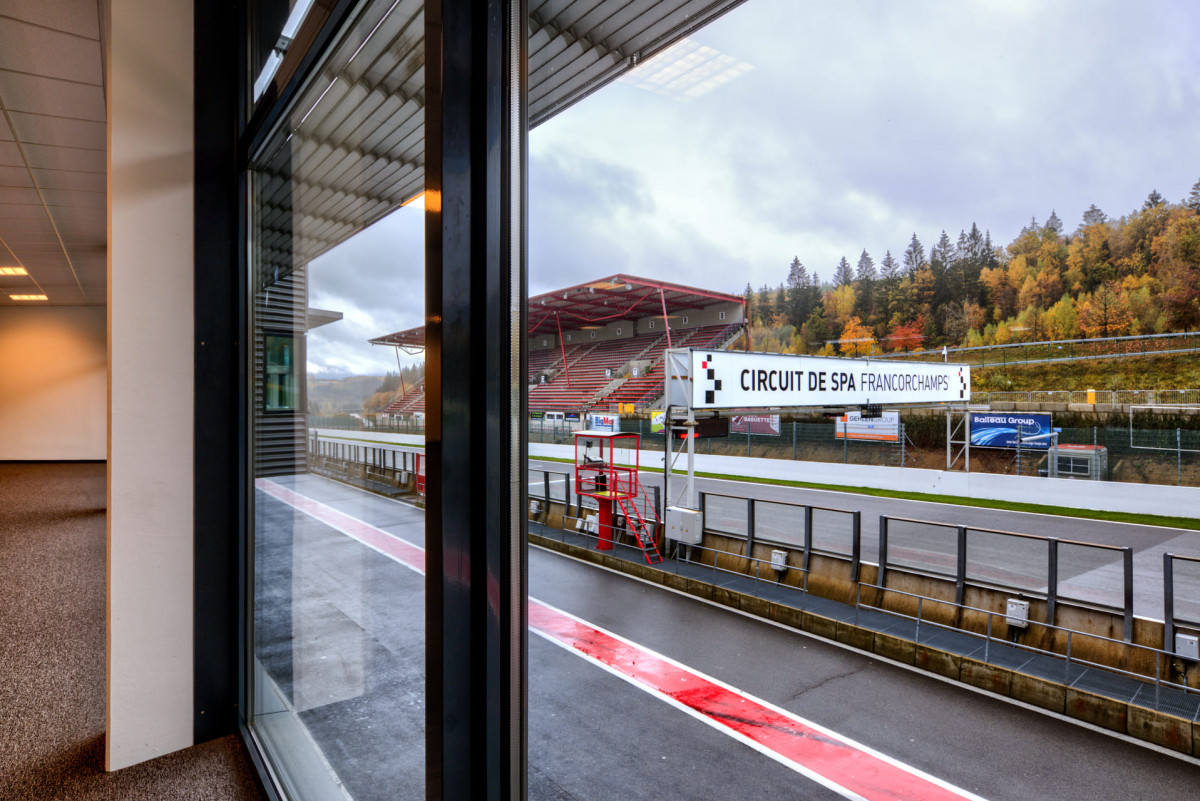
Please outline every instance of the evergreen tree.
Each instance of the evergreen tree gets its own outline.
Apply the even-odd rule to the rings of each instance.
[[[880,277],[885,281],[898,280],[900,277],[900,266],[891,255],[889,249],[885,254],[885,256],[881,263]]]
[[[1148,196],[1143,205],[1143,209],[1146,210],[1164,205],[1165,199],[1155,188]]]
[[[877,278],[877,274],[873,259],[864,248],[857,263],[856,276],[856,282],[874,282]]]
[[[875,294],[877,278],[877,272],[872,258],[864,248],[858,261],[855,280],[856,286],[856,304],[855,309],[860,319],[868,325],[873,325],[876,311],[876,299]]]
[[[754,316],[757,311],[753,289],[748,281],[744,293],[744,297],[746,309],[745,310],[746,319],[753,325]]]
[[[1050,216],[1047,220],[1045,228],[1053,231],[1056,236],[1062,236],[1063,232],[1063,223],[1053,209]]]
[[[798,328],[808,316],[809,310],[806,303],[808,293],[809,277],[805,266],[795,256],[790,266],[787,282],[787,312],[788,322]]]
[[[1083,213],[1082,224],[1084,227],[1097,224],[1104,224],[1107,220],[1107,215],[1094,204],[1091,204],[1087,210]]]
[[[834,283],[836,287],[851,285],[854,280],[854,273],[847,259],[843,256],[839,262],[835,270]]]
[[[1184,201],[1184,205],[1196,212],[1200,214],[1200,179],[1192,187],[1189,195]]]
[[[768,285],[764,284],[759,289],[757,293],[755,306],[757,318],[764,325],[769,326],[775,311],[773,294]]]
[[[914,232],[911,240],[903,255],[903,261],[905,274],[909,277],[913,277],[920,268],[925,262],[925,251],[922,244]]]

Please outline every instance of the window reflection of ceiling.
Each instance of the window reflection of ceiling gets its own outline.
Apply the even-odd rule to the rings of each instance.
[[[419,194],[424,184],[424,76],[423,3],[419,0],[399,0],[393,3],[373,3],[353,24],[352,31],[328,60],[298,105],[286,138],[260,160],[259,221],[259,265],[269,273],[308,262]],[[548,119],[744,0],[530,0],[529,111],[532,126]]]
[[[106,119],[100,0],[71,3],[9,3],[0,15],[0,266],[26,268],[27,275],[0,275],[0,305],[11,304],[10,294],[48,294],[51,304],[104,304],[106,297]],[[400,206],[423,190],[424,0],[369,2],[343,47],[331,55],[295,119],[287,146],[263,159],[261,186],[264,266],[286,269],[311,259]],[[744,0],[530,0],[530,123],[543,122]]]

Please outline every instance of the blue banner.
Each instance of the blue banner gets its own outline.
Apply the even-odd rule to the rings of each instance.
[[[1015,449],[1017,445],[1018,430],[1021,438],[1021,448],[1049,450],[1051,438],[1047,436],[1030,441],[1030,438],[1039,437],[1052,433],[1050,415],[1041,413],[990,412],[971,414],[970,442],[972,447],[1008,448]]]

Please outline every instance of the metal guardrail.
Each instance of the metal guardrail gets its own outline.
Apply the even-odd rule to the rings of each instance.
[[[1037,391],[1002,391],[972,392],[970,403],[1056,403],[1116,405],[1175,405],[1179,406],[1200,405],[1200,389],[1165,389],[1161,390],[1059,390]]]
[[[1040,535],[1002,531],[881,515],[879,523],[879,586],[884,584],[887,570],[893,567],[911,572],[954,580],[956,587],[955,603],[962,604],[967,584],[997,588],[1003,591],[1044,599],[1047,605],[1047,625],[1055,624],[1059,599],[1066,600],[1122,614],[1125,643],[1133,640],[1133,548],[1097,544]],[[1089,562],[1083,570],[1063,570],[1065,574],[1087,573],[1101,580],[1099,588],[1060,578],[1060,563],[1073,561],[1068,556],[1079,553],[1074,562]],[[1021,555],[1043,561],[1040,573],[1023,572],[1019,560],[1003,559],[1019,549],[1016,544],[1034,544]],[[930,534],[936,543],[937,533],[944,533],[943,549],[930,551]],[[1114,578],[1120,582],[1115,594],[1105,586]],[[1003,578],[1023,575],[1031,580],[1020,583]],[[899,540],[912,527],[918,527],[911,535],[911,542]],[[897,559],[897,551],[913,553],[913,558]],[[971,548],[972,534],[976,534],[977,548]],[[978,542],[982,537],[995,542]],[[1112,600],[1102,596],[1114,594]],[[975,552],[984,556],[973,558]]]
[[[984,609],[949,600],[935,599],[909,592],[858,583],[853,603],[852,624],[879,631],[883,628],[862,619],[864,612],[912,622],[911,630],[899,630],[893,625],[886,627],[889,635],[979,659],[985,663],[1034,674],[1060,683],[1194,721],[1200,721],[1200,690],[1170,680],[1175,655],[1167,651],[1031,620],[1028,625],[1060,636],[1047,638],[1062,643],[1061,650],[1022,644],[1000,635],[1008,632],[1007,613]],[[810,568],[784,563],[781,570],[776,563],[749,555],[749,544],[743,553],[696,545],[677,548],[671,560],[654,566],[667,572],[682,573],[685,567],[711,572],[712,582],[762,598],[765,590],[794,592],[799,609],[839,603],[814,597],[808,591]],[[1114,645],[1153,657],[1154,671],[1152,676],[1080,658],[1080,640]],[[983,632],[959,628],[931,619],[926,613],[931,605],[985,616],[987,623]],[[916,599],[916,615],[911,615],[864,602],[863,588]],[[614,546],[640,562],[640,552],[636,545],[615,541]],[[589,543],[600,538],[585,530],[569,534]],[[799,571],[799,582],[785,583],[784,576]],[[969,642],[978,642],[982,646],[962,647]],[[562,531],[562,541],[566,541],[569,532]]]
[[[1165,334],[1131,335],[1114,337],[1006,343],[1002,344],[938,349],[873,355],[877,359],[923,361],[943,361],[968,365],[979,368],[1011,365],[1156,355],[1166,355],[1200,350],[1200,332],[1178,332]]]

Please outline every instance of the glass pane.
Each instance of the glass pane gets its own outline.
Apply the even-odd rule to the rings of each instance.
[[[424,799],[424,475],[423,422],[424,214],[418,197],[423,186],[423,61],[421,4],[365,3],[332,49],[326,63],[252,163],[250,232],[253,355],[253,632],[250,727],[293,798]]]

